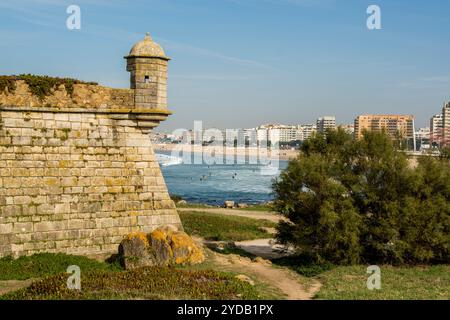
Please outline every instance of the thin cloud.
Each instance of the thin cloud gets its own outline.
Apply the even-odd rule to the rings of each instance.
[[[226,55],[203,48],[198,47],[188,44],[159,37],[152,36],[154,40],[162,45],[167,50],[171,50],[183,53],[187,53],[199,56],[208,57],[230,62],[237,65],[272,71],[279,71],[279,70],[271,66],[252,60],[235,57]],[[89,34],[115,40],[121,41],[134,42],[139,40],[143,37],[143,33],[132,32],[120,29],[115,29],[108,27],[104,27],[96,25],[91,25],[89,29],[84,28],[82,32],[86,32]]]
[[[278,69],[268,65],[252,60],[239,58],[222,54],[206,49],[190,45],[161,38],[155,36],[155,40],[162,44],[166,48],[172,50],[189,53],[202,56],[210,57],[234,63],[243,66],[258,68],[273,71],[278,71]]]
[[[177,79],[198,80],[203,81],[201,80],[212,81],[233,81],[248,80],[249,78],[250,77],[242,76],[231,76],[211,75],[175,75],[177,74],[170,76],[173,78]]]
[[[442,75],[438,76],[433,76],[425,78],[420,79],[425,82],[450,82],[450,75]]]
[[[428,89],[446,87],[450,84],[450,75],[439,75],[435,76],[423,77],[412,81],[399,83],[401,84],[398,85],[403,88],[424,89]]]
[[[21,21],[30,24],[42,27],[57,29],[65,28],[65,24],[61,23],[61,19],[57,19],[54,15],[49,14],[48,7],[65,7],[70,4],[70,1],[45,0],[26,0],[13,2],[0,0],[0,8],[14,12],[20,15],[11,15]],[[154,39],[161,43],[165,49],[216,59],[228,62],[236,65],[270,71],[280,71],[269,65],[253,60],[227,55],[222,53],[180,42],[157,37]],[[88,26],[83,24],[81,32],[90,35],[121,41],[136,41],[143,36],[135,32],[107,27],[100,26],[92,24]],[[114,1],[98,0],[80,0],[76,3],[81,6],[86,4],[107,5],[118,5],[125,2],[118,0]],[[297,1],[295,0],[285,0],[288,1]]]
[[[233,3],[240,5],[254,5],[259,6],[262,4],[285,5],[307,7],[330,7],[336,4],[337,0],[225,0],[225,1]]]

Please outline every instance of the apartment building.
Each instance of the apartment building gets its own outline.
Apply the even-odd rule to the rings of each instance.
[[[441,114],[437,114],[433,116],[430,120],[430,144],[440,146],[442,141],[443,118],[442,112]]]
[[[449,102],[445,104],[442,110],[442,146],[446,147],[450,147],[450,102]]]
[[[325,116],[317,119],[316,126],[317,124],[317,131],[320,133],[324,133],[328,130],[326,129],[336,129],[336,118],[333,116]]]
[[[365,131],[384,132],[389,135],[393,139],[403,139],[407,141],[410,148],[416,149],[414,115],[360,115],[355,120],[355,132],[354,134],[357,139],[361,138],[364,132]]]

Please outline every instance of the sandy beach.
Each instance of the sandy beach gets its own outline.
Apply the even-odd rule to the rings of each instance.
[[[247,147],[249,148],[240,147],[232,148],[234,147],[211,146],[192,145],[182,144],[154,144],[154,151],[166,151],[181,153],[181,152],[186,153],[190,152],[193,153],[202,153],[210,155],[225,155],[242,156],[263,158],[267,158],[283,160],[291,160],[297,157],[299,150],[272,150],[265,148]]]

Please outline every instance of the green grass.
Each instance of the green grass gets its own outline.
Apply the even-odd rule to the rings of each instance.
[[[119,264],[110,264],[90,259],[85,257],[61,254],[42,253],[31,256],[24,256],[14,260],[14,259],[10,257],[0,258],[0,280],[23,280],[42,277],[65,272],[70,265],[76,265],[80,267],[81,271],[86,270],[92,271],[95,270],[120,270]]]
[[[257,293],[257,300],[277,300],[284,299],[285,295],[277,288],[263,281],[259,281],[257,276],[256,276],[248,269],[243,267],[239,268],[237,265],[231,264],[232,265],[218,263],[214,260],[213,255],[215,250],[206,249],[205,252],[206,260],[204,263],[190,266],[186,265],[182,265],[176,266],[177,269],[184,270],[193,270],[198,271],[213,270],[227,274],[234,277],[241,274],[245,274],[255,281],[253,288]],[[236,248],[236,250],[232,249],[220,253],[227,254],[235,254],[251,258],[255,257],[254,256],[243,251],[239,251],[240,249]]]
[[[233,273],[211,271],[207,263],[201,268],[196,266],[181,268],[161,268],[155,267],[126,271],[122,270],[119,265],[96,261],[85,257],[60,254],[43,253],[27,257],[21,257],[15,260],[9,257],[0,259],[0,281],[7,280],[14,280],[37,279],[26,288],[9,293],[0,297],[5,300],[16,299],[145,299],[261,299],[260,293],[258,289],[236,279]],[[67,267],[71,265],[78,265],[81,270],[81,291],[67,289],[67,280],[70,275],[66,273]]]
[[[329,263],[319,264],[315,263],[311,257],[300,255],[302,256],[280,258],[272,260],[273,264],[288,267],[305,277],[314,278],[321,282],[322,286],[315,298],[329,300],[401,300],[450,299],[450,265],[423,266],[380,266],[381,270],[381,290],[369,290],[367,287],[367,280],[370,275],[366,273],[368,267],[363,265],[353,266],[336,266]]]
[[[248,211],[256,211],[265,212],[269,212],[273,211],[272,207],[267,205],[261,204],[259,205],[250,205],[246,208],[236,208],[237,210]]]
[[[186,203],[184,204],[176,204],[176,207],[179,208],[212,208],[217,208],[215,207],[204,204],[196,203]]]
[[[262,204],[258,204],[260,205],[250,205],[246,208],[234,208],[234,210],[247,211],[272,212],[272,207]],[[212,206],[204,204],[198,203],[187,203],[183,204],[177,204],[176,206],[179,208],[193,208],[197,209],[208,208],[217,208],[217,206]]]
[[[244,282],[237,280],[230,274],[208,270],[200,270],[192,271],[170,268],[149,267],[128,271],[98,271],[82,273],[81,291],[67,289],[67,274],[58,274],[35,282],[28,287],[0,297],[5,300],[54,299],[62,299],[66,300],[75,299],[216,299],[220,300],[231,299],[257,299],[261,297],[255,288]]]
[[[268,221],[235,216],[230,216],[212,213],[194,212],[179,212],[182,223],[186,232],[191,235],[196,235],[212,241],[238,241],[251,240],[263,238],[269,238],[272,236],[259,228],[264,227],[276,227],[275,223]]]
[[[367,266],[341,266],[325,272],[318,277],[319,281],[323,282],[323,286],[317,295],[317,299],[353,299],[364,300],[368,299],[373,300],[429,300],[433,299],[446,300],[450,298],[450,266],[443,265],[418,267],[406,267],[380,266],[381,270],[381,290],[368,290],[366,283],[369,274],[365,274]]]
[[[370,275],[366,273],[368,267],[363,265],[353,266],[337,266],[330,264],[320,264],[314,263],[312,259],[305,256],[279,258],[272,261],[275,265],[286,266],[299,273],[300,275],[316,279],[322,283],[322,286],[315,298],[329,300],[409,300],[450,299],[450,266],[446,265],[426,266],[380,266],[381,270],[381,290],[369,290],[367,287],[367,280]]]

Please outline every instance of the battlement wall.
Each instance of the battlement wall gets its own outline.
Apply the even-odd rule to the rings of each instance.
[[[163,110],[139,110],[134,107],[134,91],[130,89],[114,89],[84,84],[75,84],[71,95],[61,86],[42,100],[31,93],[26,83],[18,81],[14,93],[4,92],[0,94],[0,257],[11,255],[16,257],[41,252],[60,252],[85,255],[102,255],[116,253],[118,245],[126,234],[138,231],[149,232],[162,225],[170,225],[182,229],[175,206],[169,195],[147,133],[171,113]]]
[[[43,97],[33,94],[26,82],[18,79],[15,83],[15,89],[13,93],[6,90],[0,93],[0,105],[8,106],[27,107],[66,108],[112,109],[125,108],[134,108],[135,104],[134,98],[135,94],[133,89],[119,89],[104,87],[99,85],[85,84],[73,84],[72,90],[68,92],[64,85],[51,89],[51,93]]]

